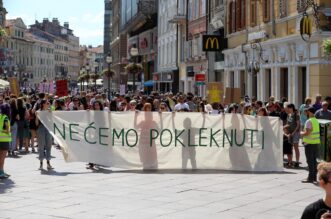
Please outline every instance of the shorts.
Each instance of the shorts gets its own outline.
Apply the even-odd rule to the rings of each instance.
[[[9,142],[0,142],[0,150],[3,151],[8,151],[9,149]]]
[[[291,137],[289,140],[290,143],[293,144],[298,144],[300,140],[300,132],[299,131],[297,132],[293,135]]]

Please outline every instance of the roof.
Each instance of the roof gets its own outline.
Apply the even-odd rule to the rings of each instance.
[[[28,32],[28,33],[25,34],[26,37],[30,40],[35,42],[39,42],[47,44],[54,45],[51,43],[46,39]]]

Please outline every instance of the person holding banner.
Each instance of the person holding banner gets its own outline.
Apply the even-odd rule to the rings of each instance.
[[[4,179],[9,177],[11,175],[6,174],[4,171],[4,164],[8,149],[9,149],[9,145],[12,139],[11,140],[10,121],[9,116],[10,112],[10,108],[8,104],[2,104],[0,107],[0,179]]]
[[[97,111],[102,111],[104,110],[103,105],[100,100],[95,100],[92,104],[92,110]],[[96,170],[95,165],[94,163],[88,163],[88,166],[86,167],[87,169]]]
[[[46,157],[47,163],[47,169],[49,170],[53,169],[53,168],[50,163],[51,157],[52,137],[51,135],[44,125],[39,121],[38,117],[36,117],[37,134],[38,146],[40,165],[39,169],[42,170],[43,168],[43,161]],[[44,111],[48,110],[50,112],[51,112],[50,107],[50,103],[46,100],[41,100],[40,105],[41,109],[37,111],[37,115],[40,111]]]

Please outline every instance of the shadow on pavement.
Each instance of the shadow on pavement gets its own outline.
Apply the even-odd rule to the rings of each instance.
[[[190,169],[182,170],[184,169],[164,169],[160,170],[115,170],[111,172],[114,173],[128,173],[147,174],[295,174],[297,173],[285,171],[279,172],[265,172],[257,171],[243,171],[223,170],[218,170],[202,169],[198,169],[194,170]]]
[[[2,194],[6,192],[6,190],[13,188],[15,183],[9,178],[7,179],[0,179],[0,194]]]
[[[81,174],[88,174],[92,172],[58,172],[54,170],[46,170],[42,169],[44,170],[40,170],[40,173],[43,175],[58,176],[76,175]]]

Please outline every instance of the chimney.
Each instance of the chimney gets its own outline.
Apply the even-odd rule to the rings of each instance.
[[[64,22],[64,27],[68,29],[69,29],[69,22]]]
[[[43,23],[47,23],[49,21],[48,18],[43,18]]]
[[[52,21],[53,24],[55,24],[59,25],[58,18],[53,18]]]

